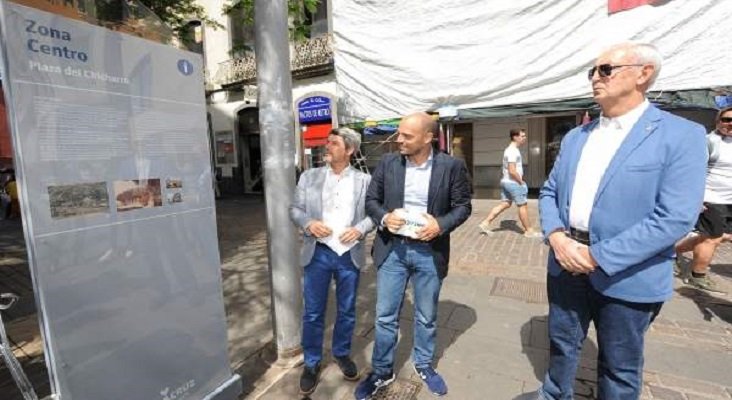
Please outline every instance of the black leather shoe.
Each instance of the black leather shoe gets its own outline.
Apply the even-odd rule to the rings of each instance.
[[[349,356],[345,356],[341,357],[334,357],[337,364],[342,372],[345,379],[351,381],[355,381],[359,379],[359,373],[358,369],[356,365]]]
[[[300,378],[300,395],[308,395],[314,392],[316,388],[319,381],[320,368],[320,364],[316,364],[314,367],[310,367],[304,366],[302,374]]]

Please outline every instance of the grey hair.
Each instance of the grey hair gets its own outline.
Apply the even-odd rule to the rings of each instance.
[[[361,135],[353,129],[345,127],[341,127],[331,130],[330,135],[340,136],[344,141],[346,149],[353,149],[354,153],[359,150],[361,143]]]
[[[611,47],[611,50],[625,50],[634,57],[636,63],[645,65],[649,64],[654,66],[654,74],[649,78],[648,87],[652,87],[661,71],[663,59],[658,49],[654,45],[646,43],[626,42]]]

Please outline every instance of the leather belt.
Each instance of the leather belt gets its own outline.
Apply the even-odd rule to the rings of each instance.
[[[394,241],[401,244],[426,244],[427,242],[409,237],[400,235],[394,235],[393,238]]]
[[[589,232],[580,230],[573,228],[570,227],[569,232],[569,237],[582,244],[589,246],[590,244],[590,237]]]

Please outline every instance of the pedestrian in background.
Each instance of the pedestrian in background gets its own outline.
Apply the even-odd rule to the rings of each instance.
[[[708,274],[709,266],[719,245],[732,231],[732,106],[719,110],[716,119],[716,129],[707,135],[708,160],[703,210],[699,215],[695,228],[698,234],[690,235],[677,244],[677,261],[675,265],[675,272],[683,281],[691,286],[712,292],[723,293],[715,281],[710,278]],[[681,254],[688,251],[693,251],[693,257],[689,271],[680,265]]]
[[[492,234],[491,226],[494,220],[503,212],[511,207],[512,203],[515,203],[518,209],[518,214],[520,222],[524,230],[524,236],[529,237],[541,237],[540,233],[535,231],[531,226],[528,215],[528,187],[526,183],[523,179],[523,165],[522,156],[519,148],[525,144],[527,140],[527,133],[522,129],[515,128],[510,130],[509,135],[511,141],[504,151],[502,163],[502,178],[500,182],[501,190],[501,202],[491,210],[489,214],[485,220],[479,224],[479,229],[485,234]]]

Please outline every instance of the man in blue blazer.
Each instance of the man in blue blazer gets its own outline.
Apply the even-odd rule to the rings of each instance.
[[[551,247],[548,262],[548,272],[550,363],[538,397],[552,400],[573,398],[573,384],[582,344],[591,320],[595,323],[598,345],[598,394],[600,399],[638,399],[641,390],[644,334],[666,300],[673,295],[672,260],[674,256],[674,243],[691,229],[701,209],[705,178],[706,156],[705,130],[701,126],[658,109],[646,100],[645,93],[653,83],[661,68],[661,55],[652,45],[625,43],[611,47],[600,55],[589,72],[594,98],[603,112],[599,119],[574,129],[563,140],[557,161],[541,191],[539,204],[543,232]]]
[[[447,387],[443,379],[433,368],[437,310],[440,288],[448,270],[450,246],[450,233],[466,220],[471,212],[471,193],[465,164],[443,153],[433,152],[432,141],[438,130],[436,122],[426,113],[415,113],[404,118],[399,125],[398,134],[399,154],[388,154],[384,156],[375,171],[366,197],[366,212],[379,227],[373,245],[373,261],[377,269],[377,295],[374,348],[372,358],[372,373],[359,384],[355,392],[356,400],[368,399],[394,380],[393,363],[399,328],[399,317],[407,283],[412,280],[414,299],[414,345],[412,355],[415,369],[430,391],[438,395],[447,394]]]

